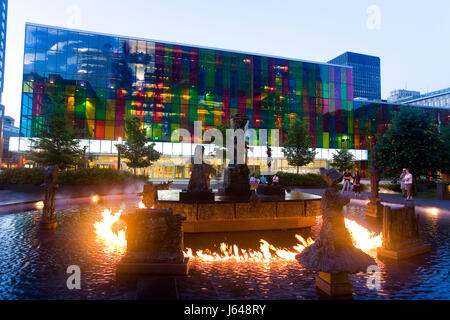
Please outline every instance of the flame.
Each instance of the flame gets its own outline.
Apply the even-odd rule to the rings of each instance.
[[[44,203],[43,201],[38,201],[40,202],[35,203],[35,207],[37,210],[41,210],[44,209],[45,204]]]
[[[118,222],[122,213],[122,209],[115,214],[112,213],[112,210],[105,209],[102,214],[103,220],[94,224],[95,229],[98,236],[104,240],[109,246],[114,247],[126,247],[127,244],[125,234],[125,229],[118,230],[117,234],[113,230],[113,225]]]
[[[93,195],[91,199],[92,201],[92,202],[96,204],[100,201],[100,197],[98,195],[94,195],[94,197]]]
[[[195,252],[189,248],[184,252],[185,256],[194,259],[198,259],[209,262],[269,262],[279,260],[284,260],[291,261],[295,260],[295,256],[302,252],[305,248],[315,243],[311,238],[306,239],[299,235],[295,235],[298,243],[290,249],[276,247],[265,240],[261,239],[259,250],[246,249],[242,249],[235,245],[230,245],[225,243],[221,243],[219,252],[212,252],[209,250],[199,250]],[[113,230],[113,225],[119,221],[122,211],[112,214],[112,210],[105,209],[102,214],[103,220],[94,224],[98,236],[105,240],[108,245],[117,248],[125,248],[127,244],[125,236],[125,228],[118,230],[117,234]],[[376,258],[376,249],[382,245],[382,233],[377,235],[354,221],[349,219],[345,219],[346,226],[349,231],[355,246],[371,256]],[[140,203],[139,207],[142,207]]]
[[[143,202],[142,200],[139,204],[139,209],[147,209],[147,208]]]
[[[382,246],[382,234],[376,235],[375,232],[371,232],[366,228],[360,225],[356,222],[349,219],[345,219],[345,224],[353,240],[353,243],[355,247],[360,249],[375,258],[377,254],[377,248]]]

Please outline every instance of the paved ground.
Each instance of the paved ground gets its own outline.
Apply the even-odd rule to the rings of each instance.
[[[20,192],[15,192],[7,190],[0,190],[0,206],[9,205],[17,203],[32,202],[41,201],[42,197],[39,195]],[[414,202],[416,206],[427,207],[435,207],[450,211],[450,200],[441,200],[425,198],[415,198]],[[406,201],[403,197],[397,195],[381,194],[380,197],[384,202],[403,203]],[[293,190],[322,196],[324,189],[312,189],[298,188]],[[173,188],[180,189],[186,188],[189,180],[180,180],[182,181],[177,181],[173,184]],[[210,183],[213,189],[217,189],[221,184],[214,180]],[[361,194],[361,199],[368,199],[370,194],[366,192]],[[355,198],[353,193],[351,193],[352,198]],[[168,180],[160,180],[164,182]],[[156,181],[157,184],[160,181]]]
[[[416,206],[423,207],[434,207],[450,211],[450,200],[441,200],[425,198],[414,198],[414,202]],[[406,203],[405,199],[401,196],[388,194],[380,194],[380,198],[385,202],[398,203]],[[297,188],[292,190],[308,193],[314,194],[322,196],[325,189],[311,189]],[[367,192],[361,194],[361,199],[368,199],[371,194]],[[350,193],[350,196],[355,199],[354,193]]]

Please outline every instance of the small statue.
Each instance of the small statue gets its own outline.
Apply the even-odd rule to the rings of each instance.
[[[212,171],[212,166],[204,162],[204,154],[205,148],[202,146],[197,146],[195,153],[196,155],[201,154],[201,164],[195,164],[193,157],[191,161],[193,166],[192,172],[187,191],[190,192],[207,192],[211,191],[210,186],[210,175]]]
[[[45,187],[45,194],[43,214],[43,218],[41,222],[41,228],[51,229],[57,226],[56,218],[54,214],[55,206],[55,195],[60,186],[57,183],[57,177],[59,170],[59,166],[52,166],[46,171],[45,175],[44,182],[41,186]]]
[[[158,191],[161,190],[169,190],[171,186],[173,183],[173,181],[168,181],[167,183],[163,183],[158,185],[154,185],[151,181],[149,184],[145,185],[144,184],[144,188],[143,192],[138,194],[138,196],[142,196],[143,200],[142,201],[147,208],[155,208],[158,203]]]
[[[341,194],[335,187],[344,177],[334,169],[326,170],[322,168],[321,173],[328,186],[323,196],[321,203],[323,222],[318,240],[312,245],[308,247],[300,254],[295,258],[305,267],[311,270],[333,274],[366,272],[367,268],[372,265],[376,265],[375,260],[359,249],[353,246],[352,239],[345,225],[345,220],[342,213],[343,207],[350,202],[349,197]]]

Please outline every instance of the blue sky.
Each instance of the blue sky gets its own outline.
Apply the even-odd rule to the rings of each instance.
[[[9,5],[5,81],[3,102],[6,106],[6,113],[14,117],[19,125],[25,21],[116,34],[258,53],[315,61],[325,62],[347,50],[380,56],[382,71],[382,97],[386,98],[392,89],[403,88],[425,92],[450,87],[450,1],[444,0],[413,1],[351,0],[279,0],[275,1],[215,0],[126,0],[10,0]]]

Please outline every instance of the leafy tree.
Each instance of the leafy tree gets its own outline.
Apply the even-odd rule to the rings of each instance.
[[[440,169],[441,161],[441,155],[440,151],[441,143],[437,126],[422,108],[404,106],[395,116],[392,123],[386,133],[378,138],[378,142],[374,147],[376,165],[381,168],[385,168],[388,176],[393,177],[399,176],[403,168],[409,168],[415,178],[426,175],[429,170],[433,174]]]
[[[117,148],[123,157],[127,159],[126,163],[131,168],[133,168],[135,174],[137,168],[142,168],[151,166],[153,161],[157,161],[162,154],[154,149],[155,144],[151,142],[151,138],[146,138],[146,130],[141,128],[141,122],[138,116],[132,115],[127,115],[125,119],[125,129],[126,141],[122,144],[116,144]]]
[[[333,155],[333,159],[331,163],[331,166],[338,170],[340,172],[344,172],[346,169],[353,170],[355,166],[355,159],[354,155],[350,153],[347,149],[343,149],[345,150],[339,150]]]
[[[442,127],[441,130],[441,145],[440,149],[441,153],[440,159],[441,158],[440,170],[444,173],[450,173],[450,127]]]
[[[314,161],[316,153],[314,148],[312,148],[312,138],[308,131],[306,125],[303,121],[299,119],[295,119],[290,128],[287,135],[287,141],[284,145],[282,149],[283,152],[288,161],[289,165],[297,167],[297,175],[299,172],[299,168],[308,164]]]
[[[44,118],[42,126],[38,132],[39,139],[34,139],[34,148],[29,157],[41,165],[48,166],[52,166],[56,165],[61,169],[65,169],[76,165],[79,163],[82,152],[79,146],[79,141],[77,138],[78,132],[73,129],[71,121],[66,116],[65,99],[64,95],[49,94],[49,102],[45,103],[43,107]]]

